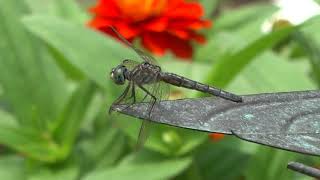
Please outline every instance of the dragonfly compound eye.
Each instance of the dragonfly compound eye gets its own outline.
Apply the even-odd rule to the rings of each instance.
[[[112,69],[112,71],[110,73],[110,77],[113,81],[114,77],[114,69]]]
[[[111,72],[110,76],[111,78],[116,84],[123,85],[125,82],[124,69],[126,68],[118,67],[114,69]]]

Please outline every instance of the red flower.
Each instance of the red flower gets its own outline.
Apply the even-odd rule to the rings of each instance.
[[[157,55],[163,55],[166,50],[170,50],[177,56],[183,58],[190,58],[192,55],[192,50],[191,41],[195,41],[202,44],[206,39],[195,31],[197,30],[210,27],[211,22],[200,19],[203,14],[203,9],[199,3],[182,0],[103,0],[99,0],[95,7],[91,8],[91,12],[96,16],[89,22],[89,25],[94,28],[106,33],[112,35],[109,26],[114,26],[124,37],[130,41],[138,37],[142,39],[142,45],[147,49]]]
[[[224,135],[225,134],[217,133],[210,133],[209,135],[210,139],[214,141],[218,141],[222,139],[223,139]]]

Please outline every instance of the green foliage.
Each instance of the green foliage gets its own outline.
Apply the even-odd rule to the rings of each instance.
[[[215,29],[212,30],[216,31],[220,30],[227,31],[240,31],[244,29],[246,29],[251,28],[253,24],[258,25],[253,22],[260,22],[259,24],[261,25],[261,19],[264,19],[263,20],[271,15],[276,9],[277,8],[272,5],[258,4],[253,4],[255,5],[251,5],[240,8],[230,11],[227,10],[223,12],[222,13],[216,20],[215,25]],[[256,30],[260,30],[256,27],[255,28]]]
[[[319,83],[320,81],[320,73],[319,75],[320,69],[319,70],[320,64],[320,48],[319,50],[320,36],[316,33],[314,33],[317,27],[318,29],[320,25],[318,21],[320,17],[320,16],[316,16],[318,17],[314,17],[310,22],[312,23],[308,23],[300,30],[302,31],[297,31],[294,35],[294,40],[297,44],[299,49],[309,57],[309,60],[312,65],[315,80]]]
[[[201,0],[200,2],[204,8],[204,17],[209,18],[215,11],[216,10],[219,3],[219,0]]]
[[[263,36],[257,40],[253,42],[236,52],[230,55],[227,55],[219,60],[214,66],[212,70],[210,71],[209,76],[209,80],[206,81],[218,86],[219,87],[223,87],[231,81],[233,77],[240,73],[243,68],[252,60],[267,49],[273,46],[278,43],[286,37],[293,31],[293,26],[288,28],[282,29],[278,31],[273,32]],[[232,66],[229,65],[232,64]]]
[[[309,162],[320,163],[317,159],[246,142],[229,136],[218,142],[209,141],[207,134],[161,125],[154,125],[147,143],[144,148],[137,152],[132,148],[136,142],[140,121],[135,119],[118,115],[107,115],[107,110],[123,89],[113,84],[109,77],[109,71],[125,58],[138,59],[136,54],[113,39],[85,26],[90,16],[75,1],[55,0],[0,0],[0,161],[0,179],[29,179],[33,180],[44,179],[84,179],[88,180],[111,179],[294,179],[300,178],[285,169],[287,162],[298,159],[309,160]],[[277,9],[269,4],[255,4],[234,9],[219,9],[224,1],[201,0],[207,17],[215,16],[219,10],[219,15],[213,18],[214,24],[213,28],[206,32],[207,44],[195,48],[194,61],[190,63],[179,61],[172,57],[158,58],[165,70],[242,94],[313,89],[320,85],[319,51],[320,37],[318,32],[320,28],[319,17],[314,18],[299,26],[286,27],[266,34],[261,32],[261,23]],[[197,92],[173,88],[181,93],[181,97],[196,97]]]
[[[177,175],[177,172],[181,171],[187,167],[190,163],[190,159],[182,159],[178,160],[172,160],[165,162],[149,163],[133,165],[121,165],[118,167],[102,170],[95,172],[89,173],[85,180],[102,180],[106,178],[104,177],[111,177],[107,179],[124,179],[122,180],[131,179],[143,179],[147,180],[152,179],[167,179],[176,175]]]
[[[293,173],[290,171],[283,171],[282,168],[283,164],[287,164],[289,162],[297,156],[296,154],[288,152],[274,151],[271,149],[262,148],[258,148],[258,149],[255,155],[253,155],[249,163],[249,167],[245,173],[246,173],[246,177],[251,180],[257,179],[257,178],[265,180],[282,179],[288,179],[288,180],[293,178]]]
[[[9,156],[3,155],[0,160],[0,177],[4,179],[13,179],[11,180],[19,179],[23,179],[24,177],[25,170],[23,164],[23,159],[19,157],[15,156]]]

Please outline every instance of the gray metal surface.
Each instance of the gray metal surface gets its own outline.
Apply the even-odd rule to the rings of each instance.
[[[308,176],[313,177],[317,179],[320,179],[320,170],[316,168],[308,166],[304,164],[297,162],[289,162],[287,166],[287,168],[300,173],[304,174]]]
[[[320,91],[302,91],[300,92],[276,93],[250,95],[242,96],[243,102],[237,103],[213,97],[194,99],[185,99],[169,101],[163,101],[155,106],[151,114],[150,120],[159,123],[201,131],[233,134],[244,140],[279,148],[297,152],[315,155],[320,155]],[[148,104],[141,103],[132,105],[128,108],[124,108],[120,104],[112,108],[121,113],[143,119],[149,119],[147,109]]]

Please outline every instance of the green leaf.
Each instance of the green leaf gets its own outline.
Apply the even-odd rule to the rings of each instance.
[[[320,17],[320,15],[318,15],[311,17],[311,18],[304,22],[302,28],[300,30],[307,34],[309,36],[313,36],[311,37],[317,41],[319,41],[320,40],[320,36],[317,32],[318,27],[320,26],[320,21],[319,23]]]
[[[271,180],[276,179],[289,180],[293,179],[293,172],[286,169],[287,163],[297,158],[297,154],[291,153],[286,151],[276,150],[272,148],[268,147],[261,146],[253,157],[249,160],[249,165],[245,172],[245,178],[249,180],[254,180],[258,179],[265,180]]]
[[[122,59],[134,57],[138,58],[133,51],[122,46],[117,42],[110,38],[108,38],[82,25],[76,25],[67,21],[48,16],[29,16],[23,20],[24,23],[29,30],[41,38],[63,55],[69,62],[72,65],[78,69],[92,80],[94,81],[100,86],[104,88],[111,94],[117,92],[114,83],[106,77],[111,69],[123,61]]]
[[[89,104],[92,99],[93,95],[95,91],[95,85],[90,82],[85,81],[81,84],[73,94],[62,113],[59,119],[53,123],[51,128],[56,139],[60,142],[63,147],[62,156],[67,156],[71,150],[73,144],[78,134]]]
[[[256,58],[246,67],[243,70],[227,88],[231,90],[240,93],[248,94],[266,92],[283,92],[303,90],[316,89],[316,86],[310,77],[308,72],[310,68],[310,66],[307,60],[295,61],[291,61],[274,53],[268,50],[267,52]]]
[[[64,168],[61,170],[56,170],[44,168],[39,168],[37,172],[28,177],[28,180],[44,180],[42,179],[51,180],[58,180],[62,179],[69,180],[74,180],[78,179],[78,169],[76,168]]]
[[[158,162],[145,164],[133,165],[126,165],[120,166],[102,171],[95,171],[90,173],[85,179],[86,180],[101,180],[106,178],[106,177],[111,180],[115,180],[138,179],[142,180],[159,179],[168,179],[173,177],[177,175],[182,171],[191,163],[191,159],[176,159],[178,160],[174,160],[163,162]]]
[[[320,21],[320,16],[317,16],[312,19],[307,23],[298,31],[294,33],[293,37],[295,41],[309,58],[308,58],[312,66],[315,77],[315,79],[320,85],[320,48],[318,48],[320,43],[320,36],[316,33],[320,26],[319,19]]]
[[[147,164],[151,164],[157,162],[162,162],[168,160],[168,156],[161,154],[155,151],[151,151],[146,149],[142,149],[136,152],[132,153],[131,153],[122,158],[120,164],[119,162],[118,166],[130,166]]]
[[[58,152],[57,149],[57,145],[53,142],[45,134],[41,135],[32,131],[29,131],[19,125],[12,115],[2,111],[0,111],[0,144],[7,146],[21,153],[30,158],[31,158],[43,161],[51,162],[56,160]]]
[[[315,78],[318,84],[320,84],[320,49],[317,42],[304,34],[303,32],[297,32],[294,34],[294,38],[295,40],[300,46],[307,55],[309,60],[312,65],[313,71],[315,74]]]
[[[271,5],[267,4],[268,5],[260,4],[253,4],[245,6],[244,6],[231,11],[230,10],[226,11],[216,19],[215,24],[213,29],[214,31],[225,30],[237,30],[257,20],[257,18],[267,16],[274,12],[277,8]]]
[[[125,150],[124,148],[126,144],[126,140],[128,140],[123,136],[121,136],[118,134],[117,138],[111,143],[106,146],[105,144],[105,148],[103,152],[104,153],[99,154],[96,159],[96,168],[99,169],[104,169],[107,167],[113,166],[118,160],[122,158],[123,155]],[[91,147],[92,149],[92,146]]]
[[[76,1],[55,0],[45,0],[47,1],[39,0],[26,0],[26,2],[33,13],[41,14],[45,14],[52,15],[70,20],[77,23],[82,24],[88,19],[88,15],[82,10]]]
[[[69,62],[60,52],[53,48],[49,46],[48,47],[51,54],[54,58],[55,59],[57,64],[64,72],[67,76],[69,78],[76,81],[85,79],[85,78],[82,72],[76,68],[71,64]]]
[[[202,179],[236,179],[242,176],[242,172],[247,168],[249,158],[250,158],[249,154],[240,151],[240,143],[237,139],[229,137],[225,137],[224,139],[218,142],[211,142],[209,141],[198,149],[195,153],[195,165],[196,171]]]
[[[81,10],[77,3],[78,2],[73,1],[55,0],[50,0],[46,1],[40,0],[26,0],[26,1],[33,13],[40,14],[49,15],[53,15],[62,18],[67,19],[73,22],[81,24],[84,24],[85,22],[88,18],[87,14],[85,14],[83,10]],[[77,80],[83,79],[83,75],[66,60],[64,56],[54,49],[50,47],[50,52],[51,52],[60,68],[69,76],[67,77]]]
[[[17,121],[13,115],[7,112],[2,110],[1,108],[0,110],[0,124],[3,125],[8,126],[17,127],[19,126],[19,122]]]
[[[103,125],[105,126],[98,129],[94,129],[94,135],[87,138],[79,144],[79,147],[83,153],[81,156],[83,166],[82,174],[85,168],[86,171],[94,169],[104,169],[113,165],[120,159],[124,152],[124,147],[126,139],[119,131],[119,130],[112,127],[110,122]]]
[[[219,2],[219,0],[201,0],[200,3],[201,3],[203,8],[204,8],[204,13],[205,13],[204,17],[207,18],[209,18],[213,13],[218,6]]]
[[[2,179],[13,180],[19,180],[27,178],[25,176],[24,162],[22,158],[15,156],[8,156],[2,155],[0,158],[0,176]]]
[[[24,28],[20,21],[21,16],[28,13],[23,1],[18,0],[6,1],[0,0],[0,37],[1,41],[0,50],[0,82],[3,88],[5,101],[9,103],[10,108],[15,114],[20,123],[26,127],[30,127],[40,129],[46,129],[46,122],[55,118],[58,112],[64,103],[64,100],[67,95],[65,87],[65,80],[60,71],[54,63],[42,43],[41,43],[29,33]]]
[[[296,28],[292,27],[288,27],[268,34],[260,38],[237,52],[236,52],[231,55],[221,59],[217,62],[209,73],[209,77],[207,81],[208,82],[218,87],[223,87],[233,80],[235,76],[241,72],[245,66],[251,62],[254,58],[266,50],[269,49],[282,40],[290,35],[290,33]]]
[[[305,57],[299,61],[292,61],[271,51],[267,51],[255,58],[244,68],[226,88],[233,91],[246,94],[266,92],[273,92],[286,91],[299,90],[314,89],[317,87],[309,75],[310,65]],[[210,70],[210,67],[204,63],[192,63],[192,64],[180,62],[168,62],[163,64],[166,69],[170,71],[201,82],[203,81]],[[179,89],[187,92],[186,98],[195,96],[195,91],[186,90],[180,87]],[[226,47],[224,51],[228,51]],[[174,68],[179,66],[179,69]]]
[[[212,36],[210,36],[207,42],[204,46],[200,46],[195,53],[194,57],[196,61],[210,63],[214,62],[227,56],[229,56],[243,48],[251,42],[245,41],[245,39],[239,35],[235,33],[228,32],[222,31],[223,32],[218,32],[216,33]]]

